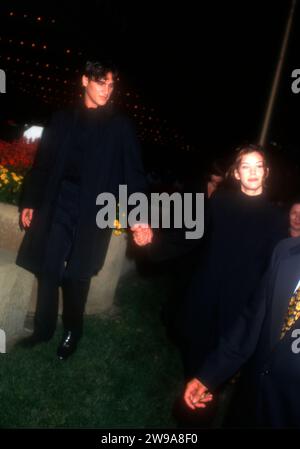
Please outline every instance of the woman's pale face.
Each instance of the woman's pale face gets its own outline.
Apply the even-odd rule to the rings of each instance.
[[[265,166],[263,157],[260,153],[256,152],[253,152],[243,155],[238,168],[234,171],[234,175],[237,180],[240,181],[241,191],[250,196],[254,196],[259,195],[263,192],[263,184],[264,180],[268,173],[268,170]]]

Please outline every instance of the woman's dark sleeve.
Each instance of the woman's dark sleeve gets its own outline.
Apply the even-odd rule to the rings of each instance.
[[[269,298],[276,265],[278,260],[278,245],[274,251],[271,263],[261,282],[256,294],[251,302],[239,316],[233,328],[224,336],[220,340],[216,350],[212,352],[205,362],[198,371],[196,376],[208,389],[212,391],[234,375],[247,360],[251,357],[255,350],[257,345],[267,310],[266,306]]]

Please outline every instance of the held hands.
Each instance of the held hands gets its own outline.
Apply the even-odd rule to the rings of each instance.
[[[21,213],[21,222],[24,228],[29,228],[31,224],[33,216],[34,209],[26,208],[24,208]]]
[[[139,246],[143,246],[148,244],[151,243],[153,236],[153,232],[149,225],[145,223],[142,224],[136,224],[130,228],[133,233],[133,239],[135,243]]]
[[[187,384],[184,395],[184,401],[188,407],[194,410],[197,408],[206,408],[206,403],[212,401],[213,396],[208,390],[198,379],[194,378]]]

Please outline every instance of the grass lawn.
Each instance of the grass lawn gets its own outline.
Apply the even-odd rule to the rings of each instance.
[[[86,317],[84,336],[76,353],[68,360],[63,362],[56,359],[56,348],[61,336],[60,327],[54,339],[33,349],[14,348],[10,353],[1,355],[0,379],[0,428],[118,428],[177,427],[171,415],[172,406],[182,387],[182,371],[180,358],[177,350],[168,339],[161,321],[161,309],[168,287],[168,282],[164,277],[142,278],[132,275],[120,281],[116,299],[116,309],[113,314]]]

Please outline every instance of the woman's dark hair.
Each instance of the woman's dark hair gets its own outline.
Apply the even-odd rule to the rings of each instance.
[[[228,179],[229,178],[234,179],[234,173],[238,168],[244,155],[255,152],[259,153],[261,155],[263,159],[264,167],[266,168],[268,167],[268,163],[266,155],[264,148],[260,145],[256,144],[245,144],[240,146],[235,150],[234,155],[234,160],[226,174],[226,178]],[[266,171],[266,176],[264,177],[267,177],[267,173]]]
[[[116,67],[112,63],[108,62],[91,61],[87,61],[83,72],[85,76],[87,76],[90,80],[97,81],[106,77],[107,73],[111,72],[114,80],[117,78],[118,74]]]

